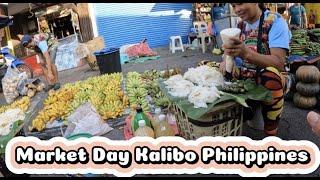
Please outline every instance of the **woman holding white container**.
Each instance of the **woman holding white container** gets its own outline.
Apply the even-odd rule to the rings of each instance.
[[[240,36],[236,37],[229,37],[228,42],[223,44],[224,52],[224,61],[220,64],[220,69],[224,75],[227,68],[234,78],[243,79],[251,78],[255,80],[257,84],[261,84],[272,92],[273,100],[266,102],[250,102],[252,109],[247,109],[245,115],[251,114],[248,110],[255,111],[253,110],[257,103],[261,104],[262,110],[262,114],[264,121],[264,130],[267,135],[276,135],[280,118],[283,110],[285,80],[280,72],[284,71],[284,67],[286,55],[289,49],[290,34],[287,23],[279,14],[271,12],[265,9],[262,4],[256,3],[231,3],[235,13],[243,20],[238,25],[240,32]],[[231,56],[232,57],[234,63],[230,63]],[[227,63],[229,67],[225,67]]]

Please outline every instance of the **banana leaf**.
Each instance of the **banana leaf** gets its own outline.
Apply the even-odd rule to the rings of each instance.
[[[244,81],[244,86],[247,91],[246,93],[242,94],[237,94],[225,93],[218,99],[212,103],[208,104],[208,108],[194,108],[194,105],[188,101],[187,97],[183,98],[174,97],[170,95],[163,82],[165,80],[159,80],[159,86],[162,92],[168,97],[170,101],[176,103],[177,105],[189,118],[194,119],[199,119],[206,114],[215,106],[221,103],[229,101],[234,101],[240,104],[245,107],[248,107],[246,100],[249,99],[260,101],[268,101],[272,99],[272,96],[271,91],[267,90],[267,89],[260,85],[256,85],[255,82],[248,79],[248,80]]]
[[[12,125],[12,127],[9,134],[0,137],[0,154],[4,154],[5,153],[5,149],[7,144],[11,139],[15,137],[18,132],[23,128],[24,122],[25,121],[19,120],[17,121],[15,121]]]

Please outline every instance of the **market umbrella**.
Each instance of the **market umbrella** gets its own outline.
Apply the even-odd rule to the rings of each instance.
[[[0,15],[0,29],[11,25],[13,24],[13,17],[12,16],[8,16]]]

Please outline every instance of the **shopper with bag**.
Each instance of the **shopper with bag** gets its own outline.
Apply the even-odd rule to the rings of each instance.
[[[48,84],[46,91],[48,91],[52,89],[56,90],[60,88],[60,83],[58,83],[58,72],[55,63],[56,54],[58,46],[58,42],[51,34],[47,33],[40,33],[42,34],[37,34],[32,36],[28,35],[24,35],[21,40],[21,44],[26,48],[34,50],[36,52],[40,59],[40,63],[46,80]]]

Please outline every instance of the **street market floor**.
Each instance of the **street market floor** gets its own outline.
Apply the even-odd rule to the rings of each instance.
[[[154,50],[159,53],[161,57],[159,60],[151,60],[143,63],[131,64],[123,64],[122,69],[123,73],[134,71],[142,72],[149,69],[165,70],[168,66],[169,68],[180,67],[184,73],[190,67],[194,67],[202,60],[208,60],[221,61],[220,56],[214,56],[208,51],[204,54],[200,51],[196,51],[188,50],[183,53],[181,52],[176,52],[175,54],[171,54],[167,48],[159,48]],[[279,125],[278,133],[278,137],[284,140],[308,140],[320,147],[320,137],[318,137],[312,133],[311,129],[306,122],[306,116],[309,111],[300,109],[295,107],[292,101],[286,100],[283,115]],[[84,65],[84,66],[69,70],[59,72],[59,79],[62,84],[79,80],[83,80],[89,77],[99,75],[99,71],[92,71],[88,65]],[[259,130],[255,130],[247,126],[247,123],[244,123],[243,130],[243,135],[251,138],[255,140],[262,140],[265,136],[263,132]],[[118,128],[108,133],[107,137],[114,139],[123,139],[122,128]],[[313,176],[320,177],[320,167],[316,171],[308,175],[302,175],[305,176]],[[3,94],[0,94],[0,104],[4,103]],[[220,175],[195,175],[198,176],[222,176]],[[271,175],[274,176],[283,176],[281,175]],[[290,176],[299,176],[297,175],[287,175]],[[36,177],[40,175],[32,175]],[[51,176],[50,174],[45,176]]]

